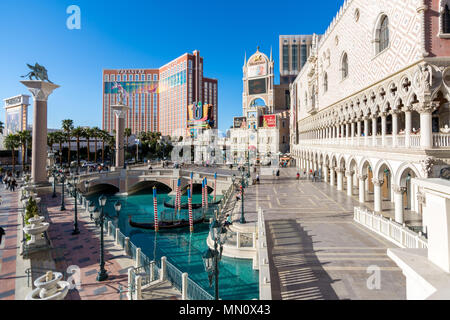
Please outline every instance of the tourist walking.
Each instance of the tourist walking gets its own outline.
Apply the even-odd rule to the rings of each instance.
[[[258,173],[256,176],[256,183],[259,184],[260,182],[260,178]]]
[[[297,172],[296,177],[297,180],[299,180],[300,176],[299,172]]]

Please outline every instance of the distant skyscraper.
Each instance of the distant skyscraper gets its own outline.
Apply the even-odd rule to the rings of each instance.
[[[198,51],[194,51],[193,54],[186,53],[157,69],[103,70],[103,129],[112,132],[115,124],[110,106],[118,102],[120,89],[125,92],[124,103],[130,107],[126,119],[126,127],[131,128],[133,133],[138,133],[144,131],[159,131],[163,135],[188,135],[187,115],[188,105],[197,102],[214,105],[215,128],[217,128],[218,83],[216,79],[203,78],[203,59]]]
[[[309,57],[312,41],[312,35],[279,35],[279,56],[280,80],[280,84],[288,84],[293,82]]]

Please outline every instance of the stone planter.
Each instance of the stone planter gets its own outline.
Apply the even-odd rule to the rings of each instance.
[[[66,296],[68,292],[70,284],[66,281],[61,281],[63,276],[60,272],[52,273],[50,270],[47,274],[40,277],[33,282],[36,287],[32,292],[27,295],[26,300],[63,300]]]
[[[27,243],[28,246],[38,246],[45,245],[46,243],[44,238],[41,234],[48,230],[49,226],[49,223],[45,222],[43,222],[45,218],[43,217],[34,217],[28,220],[29,224],[24,227],[23,230],[26,234],[30,234],[31,238]]]

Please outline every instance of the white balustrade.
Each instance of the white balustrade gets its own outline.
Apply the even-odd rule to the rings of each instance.
[[[436,133],[434,133],[433,136],[433,147],[450,147],[450,134]]]

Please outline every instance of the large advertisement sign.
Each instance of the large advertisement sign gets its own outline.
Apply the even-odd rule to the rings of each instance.
[[[149,93],[158,93],[158,81],[143,81],[141,82],[105,82],[104,89],[104,94],[118,94],[122,88],[124,93],[128,95],[140,94]]]
[[[248,71],[247,74],[248,78],[263,76],[267,75],[267,68],[265,63],[263,64],[251,66],[248,67]]]
[[[259,79],[251,80],[248,81],[249,91],[249,95],[264,94],[266,93],[266,80],[264,77],[263,79]]]
[[[208,129],[214,128],[215,123],[214,114],[214,106],[210,104],[206,104],[204,105],[200,102],[188,105],[188,114],[187,125],[192,137],[196,137],[199,131],[199,130]]]
[[[247,121],[246,117],[234,117],[234,123],[233,127],[236,128],[246,128],[247,124],[246,125]]]
[[[276,126],[276,115],[265,115],[260,117],[260,127],[267,128],[275,128]]]
[[[22,131],[22,121],[21,106],[13,108],[8,108],[6,111],[6,134],[13,134],[17,132]]]

